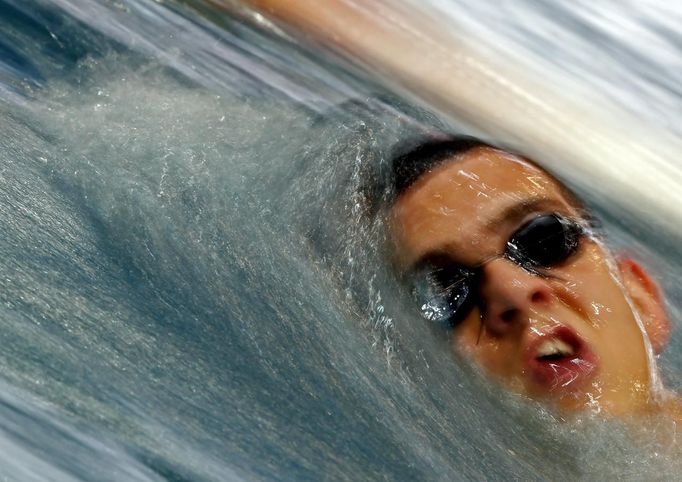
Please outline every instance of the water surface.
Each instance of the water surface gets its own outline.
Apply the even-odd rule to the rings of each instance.
[[[501,393],[451,356],[442,339],[424,329],[382,256],[382,223],[364,218],[366,180],[379,179],[394,147],[443,122],[462,132],[472,132],[465,119],[434,119],[328,53],[309,48],[271,28],[256,27],[199,3],[64,0],[23,2],[0,1],[0,196],[0,275],[1,351],[0,474],[9,480],[510,480],[548,480],[557,474],[584,479],[671,477],[680,469],[654,441],[634,447],[620,426],[588,418],[565,424],[535,405]],[[550,2],[519,2],[491,7],[437,1],[417,8],[442,9],[491,51],[509,50],[509,55],[573,87],[565,95],[603,95],[675,135],[682,99],[678,92],[679,37],[670,24],[680,13],[653,6],[617,5],[599,10],[581,2],[569,11]],[[661,362],[667,384],[679,387],[682,364],[677,304],[679,255],[662,237],[617,207],[597,204],[615,246],[630,246],[652,266],[670,298],[677,331]],[[599,180],[587,179],[575,188],[588,197]],[[664,421],[653,421],[654,432],[669,430]]]

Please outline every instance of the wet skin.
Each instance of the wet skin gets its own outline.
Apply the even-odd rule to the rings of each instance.
[[[392,209],[392,229],[399,268],[408,273],[423,260],[435,255],[458,265],[477,266],[483,263],[477,304],[450,333],[452,347],[467,356],[495,378],[516,392],[550,402],[560,409],[570,411],[588,408],[596,412],[619,414],[644,412],[657,405],[655,375],[649,339],[660,350],[665,343],[667,319],[657,288],[640,266],[630,260],[615,262],[605,247],[588,235],[581,236],[577,250],[561,263],[539,273],[530,271],[505,257],[499,257],[513,233],[534,217],[549,213],[556,213],[582,224],[580,209],[572,205],[557,182],[534,165],[503,151],[478,147],[459,155],[424,174],[397,200]]]

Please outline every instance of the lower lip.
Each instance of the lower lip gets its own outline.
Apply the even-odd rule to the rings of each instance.
[[[572,330],[560,329],[560,330],[547,335],[558,338],[574,347],[575,351],[573,355],[554,360],[545,360],[530,356],[526,366],[533,382],[547,392],[559,391],[570,391],[581,388],[593,378],[596,373],[597,365],[597,358],[585,345],[585,344]],[[532,353],[537,353],[537,347],[547,337],[544,337],[533,344]]]

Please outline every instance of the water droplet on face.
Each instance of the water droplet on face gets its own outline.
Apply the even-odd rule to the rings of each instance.
[[[612,309],[609,307],[599,303],[595,302],[591,303],[592,308],[595,315],[599,315],[605,313],[611,313]]]
[[[458,173],[458,174],[474,181],[478,181],[480,178],[479,176],[473,173],[467,172],[463,170],[459,170]]]

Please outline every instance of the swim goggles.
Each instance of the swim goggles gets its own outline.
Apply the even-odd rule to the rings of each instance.
[[[479,293],[483,266],[494,259],[505,257],[535,275],[548,276],[543,270],[560,265],[572,256],[577,250],[584,230],[581,225],[556,213],[538,215],[524,224],[511,235],[502,254],[492,256],[473,268],[454,263],[446,255],[424,260],[414,272],[412,293],[420,308],[422,316],[435,324],[448,329],[455,328],[470,312],[474,306],[481,304]]]

